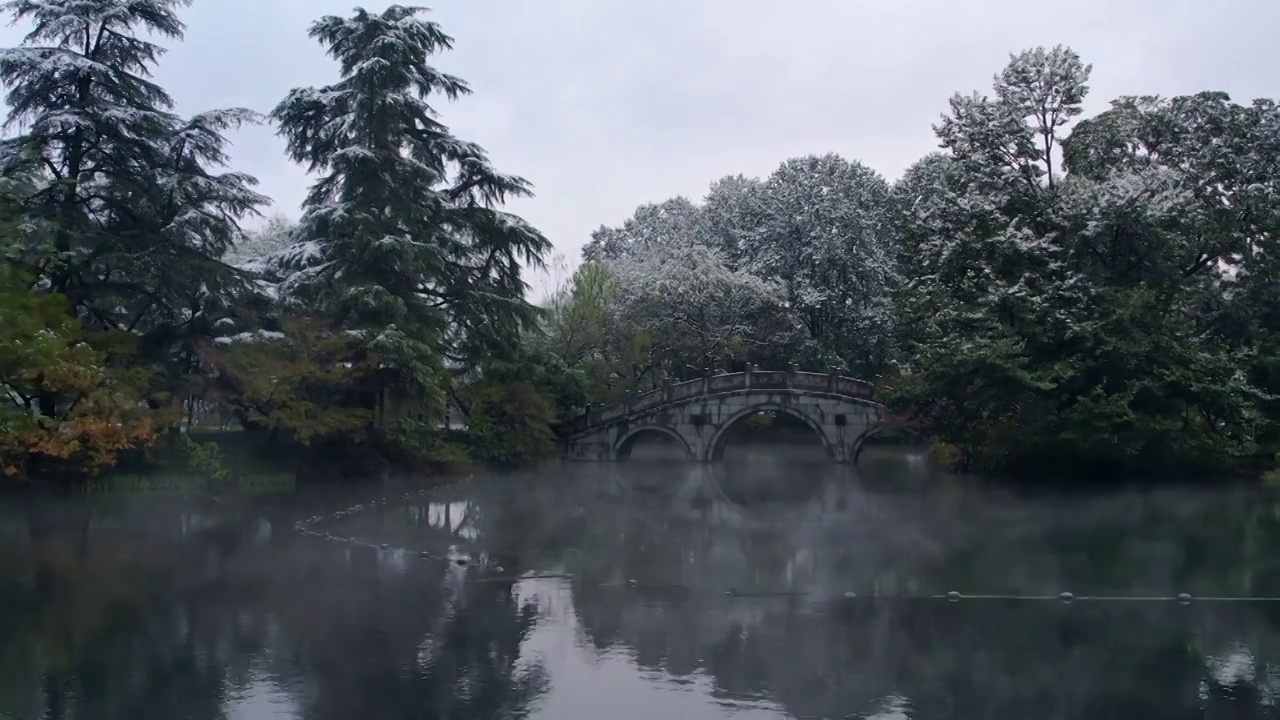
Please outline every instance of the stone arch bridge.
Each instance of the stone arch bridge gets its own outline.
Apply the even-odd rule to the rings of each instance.
[[[864,441],[884,425],[883,407],[873,400],[873,386],[868,382],[835,374],[750,369],[745,372],[715,375],[662,387],[604,407],[591,407],[562,430],[565,458],[586,461],[617,461],[627,458],[636,439],[646,434],[659,433],[674,439],[694,462],[713,462],[723,456],[726,431],[739,420],[764,410],[789,414],[814,429],[832,459],[841,464],[855,461]]]

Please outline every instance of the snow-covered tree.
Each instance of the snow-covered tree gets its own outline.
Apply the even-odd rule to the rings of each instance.
[[[943,179],[913,201],[901,226],[907,231],[905,251],[915,253],[915,261],[904,266],[903,315],[913,329],[907,361],[915,372],[906,406],[929,423],[942,439],[960,446],[973,462],[997,463],[1018,426],[1027,422],[1021,413],[1038,402],[1055,387],[1064,371],[1061,364],[1038,362],[1066,340],[1073,326],[1070,308],[1082,305],[1072,291],[1089,292],[1087,284],[1072,281],[1065,250],[1057,240],[1061,221],[1054,209],[1051,155],[1061,139],[1058,118],[1077,115],[1088,71],[1069,50],[1060,47],[1049,53],[1040,48],[1017,55],[995,82],[996,97],[954,95],[950,112],[935,128],[950,162],[934,161],[934,173],[942,169]],[[1051,112],[1041,110],[1056,99],[1062,103]]]
[[[785,340],[769,348],[753,342],[750,356],[777,367],[795,361],[810,369],[851,368],[870,373],[884,366],[890,353],[893,318],[889,284],[894,263],[893,229],[887,181],[865,166],[830,155],[787,160],[767,181],[731,175],[713,183],[702,205],[682,197],[640,207],[621,227],[597,229],[584,251],[584,258],[605,261],[623,286],[623,277],[642,278],[672,258],[703,259],[740,279],[783,289],[783,307],[791,316]],[[805,328],[807,337],[796,338],[789,334],[797,324]]]
[[[527,181],[495,171],[481,147],[457,138],[439,120],[431,103],[437,98],[454,99],[469,92],[466,83],[427,64],[433,54],[451,47],[452,41],[437,24],[420,18],[424,8],[393,5],[379,15],[357,8],[350,18],[327,16],[314,23],[310,32],[339,64],[341,80],[322,88],[296,88],[272,111],[291,158],[321,176],[307,196],[297,232],[306,266],[290,278],[290,292],[353,332],[365,353],[378,357],[384,379],[419,401],[435,400],[443,361],[463,362],[480,354],[507,351],[537,314],[526,300],[521,266],[540,263],[549,241],[518,217],[497,209],[507,198],[530,193]]]
[[[115,301],[95,302],[105,292],[129,302],[130,310],[172,311],[197,273],[205,283],[217,270],[215,260],[239,238],[238,220],[267,201],[251,189],[256,181],[240,173],[211,173],[227,161],[224,131],[258,119],[253,112],[237,109],[207,112],[185,120],[173,114],[169,94],[146,78],[164,49],[136,34],[181,39],[183,28],[174,11],[189,0],[153,0],[124,3],[113,0],[17,0],[5,6],[16,21],[29,20],[33,27],[20,47],[0,51],[0,77],[9,89],[6,128],[20,132],[0,142],[0,167],[6,174],[25,165],[36,169],[40,184],[24,203],[31,217],[49,221],[56,255],[46,264],[52,289],[66,291],[99,322],[124,323],[132,314],[115,312]]]
[[[1256,137],[1240,119],[1247,114],[1216,93],[1178,99],[1128,98],[1067,134],[1064,125],[1080,113],[1089,70],[1069,48],[1022,52],[995,80],[995,98],[956,95],[949,114],[936,129],[950,159],[930,161],[944,182],[925,182],[925,165],[909,181],[929,191],[903,189],[905,242],[916,261],[905,265],[903,292],[913,333],[908,375],[899,382],[904,405],[979,464],[1007,468],[1027,461],[1076,464],[1086,470],[1205,467],[1251,450],[1261,397],[1238,362],[1250,356],[1220,331],[1226,291],[1222,261],[1248,254],[1249,239],[1269,236],[1276,228],[1261,200],[1275,177],[1276,159],[1241,162]]]
[[[742,268],[764,279],[780,283],[786,288],[788,305],[808,329],[810,339],[803,363],[816,369],[845,366],[868,374],[882,366],[889,354],[890,306],[889,283],[893,267],[894,238],[889,203],[890,186],[882,176],[864,165],[831,154],[790,159],[782,164],[761,187],[763,210],[755,234],[744,236],[741,251]]]
[[[175,12],[186,0],[15,0],[2,6],[15,21],[32,25],[21,46],[0,50],[0,80],[7,86],[9,111],[4,128],[17,133],[0,141],[0,176],[28,176],[30,188],[22,199],[25,228],[23,262],[39,274],[37,287],[67,295],[74,312],[91,328],[144,333],[140,348],[146,360],[163,362],[180,375],[190,365],[189,338],[207,332],[210,320],[230,312],[235,297],[247,289],[240,276],[219,260],[240,237],[238,221],[268,201],[253,190],[255,179],[240,173],[219,171],[227,161],[225,131],[259,119],[253,112],[238,109],[210,111],[185,120],[174,113],[172,99],[148,77],[164,49],[147,38],[181,39],[183,27]]]
[[[745,253],[752,247],[765,217],[765,192],[764,183],[756,178],[735,175],[725,177],[712,183],[702,206],[708,246],[721,250],[731,267],[740,268],[746,261]]]
[[[246,232],[239,243],[225,254],[224,261],[233,266],[258,272],[265,272],[277,258],[295,245],[296,222],[284,215],[278,213],[269,217],[260,228]]]
[[[947,200],[957,168],[951,156],[940,152],[935,152],[925,156],[907,168],[902,175],[892,186],[890,198],[892,210],[897,228],[897,246],[904,256],[903,260],[912,255],[921,243],[943,232],[946,226],[945,213],[947,209]]]
[[[926,300],[928,292],[922,287],[933,281],[927,271],[928,255],[920,252],[923,247],[949,235],[957,224],[955,216],[956,204],[950,200],[959,167],[950,155],[935,151],[911,165],[892,186],[890,201],[895,239],[895,266],[892,280],[894,327],[894,353],[896,363],[905,362],[912,351],[911,346],[918,339],[922,322],[927,322],[933,311]]]
[[[1160,340],[1148,353],[1127,352],[1125,358],[1180,378],[1175,386],[1164,379],[1147,392],[1175,396],[1198,411],[1214,430],[1205,443],[1219,447],[1234,441],[1240,451],[1264,437],[1277,438],[1276,401],[1259,396],[1258,390],[1280,391],[1280,375],[1276,375],[1274,336],[1266,322],[1269,288],[1274,286],[1274,260],[1280,228],[1280,138],[1280,116],[1273,101],[1263,100],[1246,107],[1232,102],[1224,92],[1205,92],[1181,98],[1119,98],[1108,112],[1080,124],[1065,146],[1069,169],[1078,174],[1070,187],[1073,253],[1097,281],[1109,287],[1108,297],[1115,304],[1143,289],[1154,303],[1146,330],[1129,335]],[[1270,406],[1271,422],[1256,413]]]
[[[701,207],[684,197],[677,197],[660,203],[642,205],[618,229],[603,226],[592,232],[591,239],[583,249],[583,259],[588,260],[600,260],[640,255],[665,248],[706,244],[707,230]]]
[[[614,321],[615,331],[624,337],[647,337],[653,378],[671,377],[682,379],[743,362],[755,347],[779,341],[777,333],[789,329],[781,287],[745,272],[729,270],[721,253],[703,245],[658,247],[646,253],[623,257],[607,264],[618,292]]]

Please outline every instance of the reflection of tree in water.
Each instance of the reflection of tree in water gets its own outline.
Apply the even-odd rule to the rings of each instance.
[[[583,633],[597,649],[628,647],[639,665],[676,677],[705,672],[725,699],[767,695],[798,716],[840,717],[894,705],[909,708],[914,717],[1266,717],[1272,711],[1268,659],[1280,658],[1280,625],[1267,607],[1234,605],[1000,603],[987,601],[835,600],[848,588],[932,594],[952,589],[1053,594],[1065,588],[1081,592],[1239,594],[1277,589],[1280,569],[1266,559],[1280,544],[1270,507],[1247,496],[1179,494],[1116,494],[1102,498],[1024,498],[957,491],[889,495],[829,482],[821,493],[794,502],[781,495],[751,507],[753,523],[706,505],[687,510],[684,476],[650,477],[621,491],[611,475],[596,469],[571,487],[506,486],[489,493],[475,489],[477,546],[517,555],[521,567],[573,573],[573,600]],[[746,592],[802,591],[803,597],[729,597],[728,588]],[[1241,672],[1241,646],[1252,660],[1252,672]],[[720,504],[745,504],[720,488]]]
[[[239,507],[73,511],[3,523],[0,577],[21,577],[0,594],[0,716],[214,718],[266,687],[307,719],[401,716],[474,718],[519,715],[547,686],[545,670],[519,655],[535,621],[534,609],[494,575],[531,570],[570,572],[578,631],[598,649],[627,647],[638,664],[674,677],[706,675],[725,702],[765,696],[798,716],[841,717],[896,705],[913,717],[1266,717],[1272,706],[1271,661],[1280,657],[1278,610],[1256,605],[938,601],[843,599],[844,591],[925,592],[1002,590],[1053,594],[1059,591],[1270,593],[1280,586],[1280,567],[1271,562],[1280,541],[1270,505],[1242,495],[1117,494],[1103,499],[1008,498],[966,492],[875,494],[841,478],[800,499],[764,488],[731,491],[659,476],[624,494],[596,469],[586,477],[453,488],[417,501],[377,508],[343,525],[393,545],[464,545],[476,558],[467,568],[423,559],[395,549],[378,550],[272,531],[292,522],[274,509]],[[717,507],[692,508],[680,488],[705,491]],[[796,596],[738,597],[728,591],[795,592]]]
[[[473,583],[462,577],[466,572],[438,563],[409,563],[403,574],[378,572],[378,558],[371,556],[331,571],[306,570],[299,594],[279,604],[298,610],[286,623],[286,633],[301,651],[301,674],[317,684],[304,714],[308,719],[374,717],[397,711],[416,717],[486,718],[515,716],[543,689],[544,679],[540,668],[519,663],[521,646],[536,620],[536,608],[518,603],[509,583]]]
[[[144,528],[113,528],[113,517],[90,504],[70,503],[55,509],[33,502],[19,521],[26,527],[26,537],[16,544],[16,565],[5,563],[20,581],[0,592],[6,606],[0,614],[0,647],[5,648],[0,676],[0,714],[13,708],[13,716],[57,718],[102,717],[220,717],[224,666],[235,667],[234,660],[201,643],[197,629],[182,620],[185,607],[184,597],[168,598],[161,605],[147,581],[168,571],[178,557],[165,529],[154,524]],[[176,673],[184,678],[180,692],[171,680]],[[15,682],[40,691],[24,692]]]
[[[575,567],[574,601],[585,632],[598,649],[631,648],[638,664],[677,677],[705,670],[724,698],[771,696],[799,717],[839,717],[905,703],[917,717],[1273,717],[1277,670],[1266,661],[1280,661],[1280,611],[1264,604],[1085,603],[900,600],[839,600],[840,614],[823,613],[799,598],[731,598],[704,591],[726,586],[744,589],[750,579],[763,588],[826,592],[831,576],[798,574],[797,550],[810,551],[827,570],[848,560],[847,577],[859,577],[861,563],[881,586],[943,592],[952,582],[972,593],[987,589],[1051,595],[1064,587],[1127,594],[1168,594],[1180,588],[1234,595],[1275,590],[1280,577],[1264,551],[1280,547],[1270,508],[1242,495],[1203,502],[1195,493],[1157,498],[1143,495],[1037,501],[958,498],[944,506],[950,518],[908,498],[897,501],[899,508],[919,508],[918,524],[904,523],[912,514],[886,515],[859,497],[837,509],[836,532],[826,533],[820,518],[811,518],[797,532],[692,524],[673,511],[662,528],[648,505],[599,506],[574,539],[595,554]],[[598,587],[595,581],[638,576],[651,584],[684,583],[702,591]],[[871,521],[879,516],[878,533],[850,543],[850,518]]]
[[[1055,603],[944,602],[891,600],[846,602],[829,613],[797,612],[780,603],[743,599],[718,604],[677,602],[620,616],[591,608],[595,598],[577,595],[583,615],[598,627],[603,613],[606,630],[593,635],[599,643],[633,648],[639,665],[677,677],[701,670],[714,679],[716,695],[728,701],[744,697],[768,697],[797,717],[860,717],[892,703],[911,708],[911,717],[1052,718],[1137,718],[1274,717],[1273,681],[1259,657],[1244,672],[1228,645],[1225,655],[1207,655],[1199,640],[1208,626],[1228,624],[1236,637],[1260,633],[1273,637],[1280,631],[1280,616],[1271,611],[1239,618],[1239,608],[1157,605],[1062,606]]]
[[[746,462],[707,464],[652,462],[619,463],[608,466],[602,470],[616,499],[632,509],[649,509],[695,521],[720,525],[757,526],[778,520],[780,514],[799,519],[807,507],[820,499],[833,470],[826,460],[820,465],[789,462],[773,458]]]
[[[4,560],[0,579],[10,570],[31,580],[0,588],[0,717],[97,718],[221,718],[238,697],[270,688],[305,718],[406,716],[468,718],[517,717],[546,684],[540,666],[518,661],[520,648],[534,621],[535,607],[518,603],[510,583],[475,583],[460,568],[286,534],[271,541],[256,516],[202,516],[200,532],[185,532],[193,516],[175,513],[152,516],[136,538],[127,524],[99,513],[92,532],[60,515],[60,524],[36,523],[33,538]]]

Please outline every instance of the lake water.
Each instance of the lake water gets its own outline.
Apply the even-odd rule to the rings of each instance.
[[[870,451],[858,469],[841,468],[794,454],[762,450],[709,467],[641,460],[619,465],[557,465],[530,474],[484,477],[431,491],[393,482],[209,496],[167,492],[105,495],[54,501],[8,500],[0,512],[0,718],[251,719],[497,718],[879,718],[1233,718],[1274,716],[1280,657],[1280,602],[1212,600],[1207,598],[1280,597],[1280,501],[1261,490],[1176,488],[1027,493],[925,471],[919,456]]]

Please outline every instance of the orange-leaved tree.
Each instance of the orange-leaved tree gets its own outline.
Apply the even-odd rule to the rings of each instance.
[[[70,313],[65,296],[32,290],[31,278],[7,263],[0,270],[0,386],[4,393],[0,415],[0,469],[5,475],[26,477],[34,465],[45,471],[76,474],[91,473],[115,463],[119,452],[147,444],[156,436],[152,414],[141,400],[146,381],[145,370],[116,366]]]

